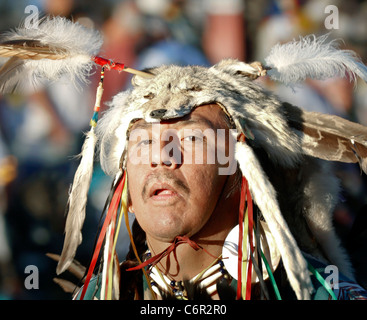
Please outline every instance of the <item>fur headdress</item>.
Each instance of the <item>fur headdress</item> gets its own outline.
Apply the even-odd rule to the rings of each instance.
[[[93,124],[83,147],[81,163],[76,174],[70,195],[65,244],[57,270],[59,274],[68,268],[81,241],[81,230],[85,215],[86,195],[91,178],[94,149],[96,142],[99,146],[101,165],[104,171],[115,178],[114,188],[120,190],[112,198],[108,209],[115,208],[120,204],[121,193],[126,192],[125,177],[120,170],[125,168],[128,131],[133,120],[142,119],[149,122],[178,118],[190,113],[197,106],[215,102],[228,114],[238,132],[246,135],[246,140],[237,140],[235,156],[243,176],[247,179],[250,192],[277,243],[288,277],[298,299],[309,299],[312,289],[307,264],[301,250],[327,259],[338,266],[347,276],[354,277],[347,256],[341,248],[334,249],[338,240],[332,226],[331,212],[336,202],[338,189],[336,179],[329,173],[326,161],[358,162],[366,173],[367,139],[367,128],[335,116],[308,112],[280,100],[253,80],[267,74],[273,79],[290,85],[302,81],[306,78],[323,79],[339,76],[360,77],[367,81],[367,69],[352,51],[338,49],[336,42],[327,42],[326,38],[307,37],[282,45],[276,45],[266,59],[265,68],[259,63],[248,64],[229,58],[209,68],[194,66],[162,66],[148,70],[133,78],[133,89],[116,95],[111,102],[109,111],[105,113],[95,130]],[[22,43],[22,50],[33,51],[34,41],[45,50],[56,53],[65,51],[60,44],[45,45],[39,35],[34,39],[28,35],[27,42],[23,37],[8,38],[0,44],[0,49],[12,45],[8,52],[14,52],[19,49],[15,45]],[[105,238],[105,246],[113,248],[115,244],[113,237],[108,237],[116,228],[109,210],[97,244],[98,249]],[[5,71],[8,77],[13,75],[9,60],[0,71],[0,89],[8,88],[8,84],[1,75]],[[89,59],[85,66],[90,67],[90,61],[97,62],[93,53],[83,51]],[[23,68],[30,57],[17,57]],[[107,252],[104,261],[112,261]],[[102,92],[98,90],[96,106]],[[66,67],[58,72],[70,70],[67,62]],[[106,264],[109,273],[113,268]],[[107,68],[112,64],[101,64]],[[81,72],[74,69],[76,76]]]
[[[165,119],[179,118],[191,112],[195,107],[214,102],[221,106],[232,119],[238,132],[244,133],[247,138],[246,142],[240,141],[236,142],[236,158],[243,175],[247,180],[253,198],[275,238],[291,283],[299,299],[306,299],[310,297],[311,284],[306,262],[299,247],[317,256],[322,256],[316,245],[310,248],[312,235],[307,232],[307,225],[328,254],[328,258],[349,276],[353,277],[348,259],[341,249],[335,249],[338,240],[332,227],[332,210],[337,200],[338,184],[326,165],[318,159],[348,162],[359,162],[365,171],[367,128],[335,116],[307,112],[297,107],[281,101],[252,80],[252,73],[258,72],[254,67],[239,61],[227,59],[210,68],[194,66],[183,67],[173,66],[163,66],[149,70],[155,77],[151,79],[141,79],[136,75],[133,80],[134,89],[128,93],[121,93],[114,97],[110,109],[101,120],[97,129],[97,135],[100,142],[100,161],[104,171],[113,176],[118,172],[121,158],[126,152],[126,138],[131,122],[137,119],[144,119],[148,122],[154,122]],[[281,177],[289,177],[286,187],[276,177],[277,173]],[[297,240],[293,234],[298,234]]]

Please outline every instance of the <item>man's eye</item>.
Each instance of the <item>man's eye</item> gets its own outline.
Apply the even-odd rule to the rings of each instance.
[[[147,146],[153,143],[153,140],[151,139],[147,139],[145,140],[141,140],[138,144],[139,147],[142,147]]]
[[[184,141],[193,142],[200,142],[204,139],[203,138],[198,136],[192,135],[184,137],[183,141],[184,139]]]

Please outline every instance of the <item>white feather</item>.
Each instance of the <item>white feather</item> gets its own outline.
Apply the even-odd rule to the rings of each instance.
[[[318,37],[314,36],[301,37],[299,41],[294,40],[288,43],[275,45],[265,60],[266,66],[272,68],[266,73],[274,80],[279,81],[288,85],[303,81],[307,78],[322,80],[329,78],[349,76],[353,81],[358,76],[367,82],[367,68],[353,51],[339,49],[336,41],[326,42],[328,35]]]
[[[22,65],[8,68],[6,78],[2,80],[0,75],[0,87],[3,87],[2,93],[12,91],[15,82],[17,85],[29,81],[36,82],[44,80],[54,81],[59,79],[61,75],[67,75],[68,79],[74,83],[76,79],[86,81],[92,70],[94,63],[91,58],[97,54],[103,42],[99,32],[85,27],[78,23],[74,23],[66,18],[59,17],[51,18],[47,17],[42,20],[37,28],[28,28],[22,26],[14,30],[2,34],[0,44],[12,41],[24,41],[24,50],[27,51],[27,41],[37,41],[52,53],[59,53],[65,56],[61,59],[38,59],[30,57],[26,59],[22,59]],[[8,86],[4,85],[5,79],[8,83]]]
[[[75,174],[70,194],[69,195],[69,207],[66,221],[64,247],[56,270],[57,274],[60,274],[66,270],[72,262],[77,248],[82,241],[82,235],[81,231],[85,218],[85,210],[87,201],[87,197],[93,172],[94,156],[96,141],[96,136],[94,132],[94,128],[93,126],[87,135],[82,148],[81,161]]]
[[[251,193],[254,199],[266,221],[271,232],[278,246],[289,281],[299,300],[309,300],[313,287],[310,278],[306,261],[303,256],[280,211],[276,197],[276,192],[267,178],[251,148],[246,143],[236,142],[236,157],[243,175],[245,176],[248,182]]]

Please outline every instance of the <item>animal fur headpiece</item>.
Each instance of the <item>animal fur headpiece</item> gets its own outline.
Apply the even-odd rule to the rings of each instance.
[[[290,219],[293,228],[304,229],[303,215],[323,246],[322,238],[327,236],[317,231],[318,223],[328,224],[328,238],[324,243],[326,252],[336,252],[331,242],[337,240],[330,226],[332,204],[326,199],[331,196],[335,202],[337,190],[328,190],[325,186],[331,182],[331,189],[335,188],[336,182],[324,166],[318,163],[314,158],[347,162],[359,162],[366,171],[367,128],[334,116],[307,112],[297,107],[283,102],[253,81],[254,75],[264,71],[240,61],[227,59],[209,68],[194,66],[181,67],[177,66],[163,66],[149,70],[154,78],[141,78],[135,75],[133,81],[134,89],[130,92],[123,92],[114,97],[110,109],[101,120],[97,128],[97,135],[100,142],[100,160],[103,170],[108,174],[114,176],[125,166],[128,130],[133,121],[140,119],[150,122],[183,117],[196,107],[216,102],[233,121],[236,131],[245,134],[247,142],[237,140],[235,156],[243,175],[247,180],[254,200],[260,210],[277,242],[289,278],[298,298],[304,299],[309,297],[311,285],[306,262],[289,227],[282,209],[293,211],[294,222]],[[297,172],[298,177],[292,177],[286,190],[278,189],[284,187],[277,184],[276,178],[271,181],[265,170],[276,170],[279,175],[283,177],[285,172]],[[342,267],[349,276],[350,271],[344,256],[340,255],[333,262]],[[285,197],[288,192],[288,206],[280,207],[277,192]],[[310,236],[304,238],[300,237],[301,245],[307,248],[307,241],[312,242]],[[297,196],[307,209],[297,209],[300,205],[293,201]]]
[[[81,163],[76,174],[70,195],[64,247],[57,270],[60,274],[69,266],[81,241],[81,230],[85,215],[86,197],[92,173],[94,149],[96,142],[99,146],[101,165],[106,174],[113,176],[117,185],[121,179],[121,170],[125,170],[128,132],[132,122],[138,119],[152,122],[183,117],[199,106],[211,103],[217,103],[229,117],[238,133],[242,133],[247,139],[237,141],[235,156],[243,176],[247,179],[250,192],[277,243],[288,277],[298,299],[309,299],[312,288],[306,261],[300,249],[320,257],[320,246],[311,239],[316,238],[327,254],[327,259],[340,267],[348,276],[353,277],[348,261],[341,249],[334,249],[337,239],[331,225],[331,213],[336,201],[338,191],[336,181],[329,173],[324,161],[358,162],[366,173],[367,139],[367,128],[335,116],[309,112],[281,101],[253,80],[267,74],[271,79],[291,85],[302,81],[307,78],[322,79],[347,76],[354,79],[358,76],[367,81],[367,69],[353,52],[339,49],[335,42],[327,42],[326,38],[307,37],[282,45],[275,46],[265,61],[265,68],[259,63],[248,64],[232,59],[224,60],[209,68],[194,66],[181,67],[172,65],[149,69],[132,79],[133,89],[116,95],[110,104],[110,108],[99,122],[95,130],[93,125],[83,147]],[[8,37],[4,45],[9,46],[11,42]],[[110,207],[119,202],[113,198]],[[43,41],[37,38],[38,45]]]

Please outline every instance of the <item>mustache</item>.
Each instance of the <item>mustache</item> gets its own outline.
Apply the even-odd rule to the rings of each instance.
[[[182,180],[176,177],[173,173],[169,171],[164,171],[166,172],[154,172],[149,175],[144,185],[142,192],[142,197],[143,199],[147,199],[149,190],[151,186],[155,183],[159,182],[166,183],[170,185],[178,192],[185,194],[189,194],[190,190],[187,184]]]

